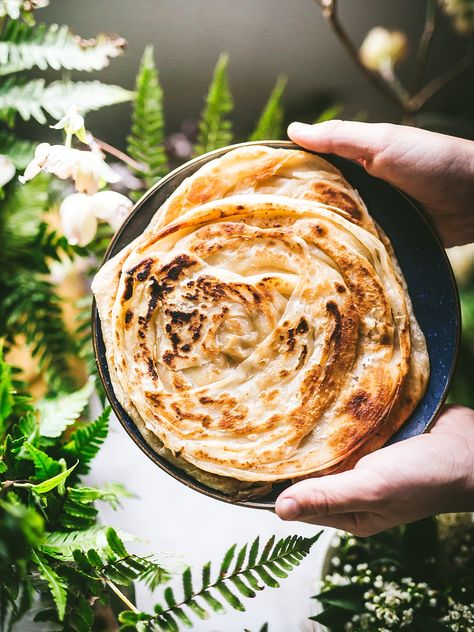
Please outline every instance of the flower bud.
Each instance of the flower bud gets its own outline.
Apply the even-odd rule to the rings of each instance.
[[[440,0],[441,10],[450,17],[454,28],[460,35],[471,35],[474,31],[474,4],[472,0]]]
[[[97,228],[97,219],[92,209],[91,197],[81,193],[75,193],[66,197],[63,201],[60,207],[60,214],[62,230],[66,238],[71,245],[85,246],[94,238]]]
[[[408,43],[405,34],[400,31],[389,31],[382,27],[375,27],[368,32],[360,48],[359,53],[361,59],[365,66],[372,70],[380,72],[389,68],[392,68],[405,57],[408,51]]]
[[[107,222],[115,232],[118,229],[129,214],[133,206],[133,202],[123,195],[114,191],[103,191],[94,194],[91,198],[91,208],[96,218]]]

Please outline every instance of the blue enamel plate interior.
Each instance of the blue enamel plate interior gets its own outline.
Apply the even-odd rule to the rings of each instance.
[[[390,185],[367,174],[359,164],[331,155],[323,155],[326,159],[333,163],[360,194],[372,216],[390,238],[407,283],[416,316],[426,339],[430,358],[431,370],[427,391],[415,411],[389,443],[396,442],[423,433],[435,419],[446,397],[456,360],[460,331],[460,313],[458,292],[451,268],[442,245],[421,210],[406,196]],[[122,425],[135,442],[152,460],[169,474],[195,490],[217,499],[250,507],[272,509],[277,496],[287,484],[276,485],[270,496],[249,501],[236,501],[198,482],[168,463],[145,442],[132,420],[115,397],[109,376],[99,319],[94,304],[93,335],[95,352],[101,378],[109,400]],[[201,157],[179,168],[161,180],[143,196],[110,244],[105,260],[110,258],[143,232],[156,211],[182,181],[206,163],[230,150],[226,148]],[[291,142],[266,142],[271,147],[295,149]]]

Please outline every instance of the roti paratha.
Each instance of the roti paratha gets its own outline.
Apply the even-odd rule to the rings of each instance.
[[[208,163],[180,185],[157,212],[144,233],[101,268],[93,283],[114,392],[148,442],[168,459],[208,486],[234,495],[255,495],[266,493],[274,482],[321,474],[349,467],[363,454],[378,447],[402,425],[422,397],[430,373],[425,340],[415,318],[404,279],[388,239],[374,223],[359,195],[330,163],[307,152],[254,145],[235,149]]]

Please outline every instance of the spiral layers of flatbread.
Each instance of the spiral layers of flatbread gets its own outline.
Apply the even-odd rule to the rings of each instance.
[[[424,337],[416,321],[404,280],[388,240],[374,223],[360,197],[331,164],[307,152],[254,145],[236,149],[205,165],[183,183],[157,212],[144,233],[103,266],[92,284],[99,311],[110,374],[115,394],[147,440],[168,459],[204,483],[227,493],[253,495],[265,493],[273,482],[336,471],[351,466],[362,455],[382,445],[406,420],[424,393],[430,370]]]

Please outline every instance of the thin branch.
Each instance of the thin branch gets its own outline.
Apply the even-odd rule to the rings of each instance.
[[[434,78],[429,82],[416,94],[409,100],[409,112],[417,112],[427,101],[445,86],[461,75],[474,64],[474,56],[472,53],[468,53],[461,59],[446,70]]]
[[[106,583],[110,588],[128,608],[136,614],[138,615],[139,611],[136,607],[117,587],[111,580],[105,579]]]
[[[438,15],[437,8],[437,4],[436,0],[427,0],[425,22],[422,34],[419,43],[415,61],[412,86],[413,91],[418,90],[421,84],[426,66],[428,56],[433,36],[436,28]]]
[[[144,170],[144,164],[139,163],[129,156],[124,152],[113,146],[101,140],[96,137],[92,137],[94,141],[101,150],[108,154],[113,156],[130,167],[135,170],[142,171]]]
[[[341,23],[337,14],[337,0],[314,0],[318,3],[322,10],[323,17],[327,20],[335,34],[353,61],[373,86],[391,102],[404,112],[408,112],[407,101],[399,94],[392,87],[380,74],[372,71],[366,67],[360,58],[359,53]]]

